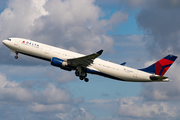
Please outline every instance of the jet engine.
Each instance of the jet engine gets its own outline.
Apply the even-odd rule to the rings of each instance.
[[[51,59],[51,65],[58,67],[64,67],[68,66],[67,62],[61,59],[54,57]]]
[[[73,67],[67,65],[69,64],[65,61],[61,59],[54,57],[51,59],[51,65],[58,67],[59,67],[64,70],[70,71],[74,69]]]

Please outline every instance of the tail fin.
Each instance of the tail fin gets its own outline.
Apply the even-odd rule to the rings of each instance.
[[[148,67],[143,69],[139,69],[141,70],[149,73],[153,73],[157,75],[163,76],[173,63],[177,58],[178,57],[173,55],[169,55],[165,57],[155,63]]]

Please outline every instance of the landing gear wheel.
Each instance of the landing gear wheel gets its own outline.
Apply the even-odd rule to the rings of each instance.
[[[87,82],[90,80],[87,78],[85,78],[84,81]]]
[[[84,77],[87,77],[87,73],[86,72]]]
[[[16,56],[13,58],[18,59],[18,52],[16,52]]]
[[[80,76],[79,79],[82,80],[85,78],[82,76]]]
[[[13,57],[16,59],[18,59],[18,56]]]
[[[78,76],[79,76],[79,72],[77,71],[75,71],[75,75]]]

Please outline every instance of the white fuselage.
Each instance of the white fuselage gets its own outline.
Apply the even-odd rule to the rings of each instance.
[[[77,53],[59,48],[44,44],[30,40],[26,39],[18,38],[11,38],[10,37],[11,41],[7,40],[4,40],[3,42],[11,51],[20,53],[31,56],[35,57],[49,61],[54,57],[60,58],[60,59],[64,60],[81,57],[86,55]],[[105,76],[119,80],[135,82],[153,82],[150,78],[150,77],[152,74],[139,70],[128,67],[114,63],[110,62],[97,58],[92,62],[94,63],[87,67],[87,68],[91,70],[96,71],[102,74],[99,74]]]

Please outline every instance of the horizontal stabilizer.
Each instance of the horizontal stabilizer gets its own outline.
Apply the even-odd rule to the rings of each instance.
[[[169,81],[168,77],[161,76],[151,75],[150,78],[152,81],[161,81],[168,82]]]
[[[167,78],[169,77],[159,76],[151,75],[150,78],[152,80],[162,80]]]
[[[126,65],[126,62],[124,62],[119,65]]]

